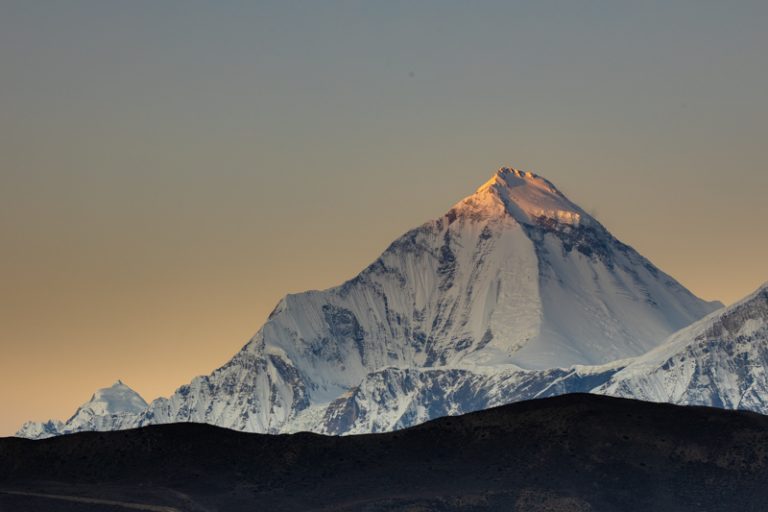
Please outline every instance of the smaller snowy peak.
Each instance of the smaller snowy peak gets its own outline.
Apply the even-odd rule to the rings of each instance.
[[[144,410],[148,405],[144,399],[132,389],[119,380],[112,385],[112,386],[100,389],[95,392],[90,401],[80,407],[87,408],[96,415],[117,414],[135,414]]]
[[[50,420],[46,422],[39,422],[29,421],[25,422],[15,435],[17,437],[32,439],[42,439],[52,437],[59,435],[64,425],[63,423],[57,420]]]
[[[144,411],[149,404],[137,393],[118,379],[112,386],[99,389],[92,395],[91,399],[80,406],[72,417],[65,422],[50,420],[44,423],[32,422],[26,422],[16,434],[17,437],[39,439],[76,432],[94,430],[98,431],[113,430],[122,425],[129,424],[135,416]]]
[[[508,167],[502,167],[472,195],[463,200],[455,206],[454,210],[485,216],[501,215],[508,214],[518,222],[529,225],[553,221],[562,225],[578,226],[582,224],[591,222],[591,217],[567,198],[548,180],[539,175],[529,171],[523,171]]]

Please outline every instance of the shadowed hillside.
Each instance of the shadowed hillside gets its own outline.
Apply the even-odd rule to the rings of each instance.
[[[750,413],[649,403],[591,395],[575,394],[509,405],[459,417],[443,418],[411,429],[387,434],[335,437],[306,434],[272,436],[241,433],[199,424],[176,424],[105,433],[84,433],[37,441],[9,438],[0,440],[0,507],[3,512],[38,510],[59,511],[127,510],[121,503],[147,510],[231,511],[246,510],[360,510],[467,511],[508,510],[531,511],[763,510],[768,494],[768,417]]]

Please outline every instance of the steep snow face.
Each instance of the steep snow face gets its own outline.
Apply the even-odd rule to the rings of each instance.
[[[537,370],[601,364],[643,353],[671,334],[720,306],[702,301],[634,251],[611,236],[604,227],[568,199],[548,181],[532,173],[503,168],[473,194],[453,206],[445,215],[406,233],[355,278],[335,288],[285,296],[250,342],[224,366],[179,388],[173,396],[156,400],[138,416],[135,425],[184,421],[203,422],[252,432],[283,432],[301,428],[338,433],[394,428],[433,417],[531,396],[514,390],[526,379],[542,385],[557,372],[541,375]],[[354,396],[354,407],[368,411],[353,421],[337,421],[353,403],[338,402],[344,396]],[[401,399],[420,408],[417,412],[401,411]],[[392,403],[366,398],[393,394]],[[424,390],[413,399],[412,387]],[[337,413],[325,413],[330,403]]]
[[[511,270],[517,276],[534,274],[536,284],[525,291],[514,284],[510,288],[518,292],[501,298],[493,308],[495,314],[491,319],[490,332],[497,335],[486,352],[469,358],[480,363],[494,362],[499,352],[515,353],[504,360],[532,370],[581,364],[599,364],[644,353],[654,347],[668,335],[723,305],[717,302],[703,302],[628,246],[615,239],[601,224],[569,200],[547,180],[533,173],[503,168],[473,195],[459,203],[449,212],[481,222],[485,218],[508,218],[523,231],[533,249],[524,263]],[[523,252],[523,244],[517,243],[509,251],[517,254]],[[529,324],[522,330],[520,322],[509,321],[517,316]]]
[[[305,381],[293,366],[278,355],[241,351],[225,365],[208,376],[196,377],[190,384],[182,386],[171,397],[157,399],[135,419],[134,426],[180,422],[190,422],[207,423],[248,432],[277,433],[298,413],[310,407],[309,395]]]
[[[595,389],[596,393],[635,398],[651,401],[713,406],[734,409],[747,409],[762,413],[768,413],[768,319],[768,282],[754,293],[738,303],[723,310],[716,312],[673,335],[660,347],[636,359],[615,375],[605,384]]]
[[[147,404],[141,396],[119,380],[110,387],[100,389],[96,391],[89,401],[80,406],[73,416],[65,422],[53,420],[44,423],[26,422],[15,436],[37,439],[45,438],[63,434],[85,431],[107,431],[130,427],[136,420],[139,414],[147,408]]]

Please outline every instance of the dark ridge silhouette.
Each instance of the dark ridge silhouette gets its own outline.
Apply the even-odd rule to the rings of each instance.
[[[312,510],[371,511],[649,511],[763,511],[768,503],[768,416],[700,407],[684,407],[584,394],[573,394],[523,402],[456,417],[442,418],[414,428],[387,434],[332,437],[304,433],[274,436],[242,433],[199,424],[171,424],[117,432],[76,434],[39,441],[10,438],[0,439],[0,509],[4,512],[39,510],[60,511],[128,510],[107,501],[187,511],[308,511]],[[106,501],[102,504],[72,501],[83,498]]]

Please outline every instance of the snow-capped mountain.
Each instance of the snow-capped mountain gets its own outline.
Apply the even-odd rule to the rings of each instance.
[[[723,310],[714,313],[671,336],[666,343],[644,355],[636,358],[623,369],[611,377],[609,381],[595,389],[596,393],[635,398],[650,401],[712,406],[733,409],[745,409],[768,414],[768,288],[767,282],[750,296]]]
[[[473,194],[456,204],[444,215],[397,238],[377,260],[352,280],[332,289],[289,295],[282,299],[258,333],[226,365],[179,388],[171,397],[154,400],[132,425],[186,421],[202,422],[252,432],[277,432],[307,430],[338,433],[392,429],[441,415],[468,411],[552,391],[585,390],[603,383],[610,377],[605,369],[551,370],[579,365],[600,365],[643,354],[677,331],[722,306],[699,299],[631,248],[614,238],[599,222],[569,200],[547,180],[533,173],[503,168]]]
[[[53,420],[44,423],[28,422],[24,424],[16,435],[22,437],[41,439],[58,435],[84,431],[104,431],[117,430],[130,427],[139,413],[146,409],[147,404],[141,396],[119,380],[110,387],[98,389],[90,400],[80,406],[72,417],[65,422]]]

